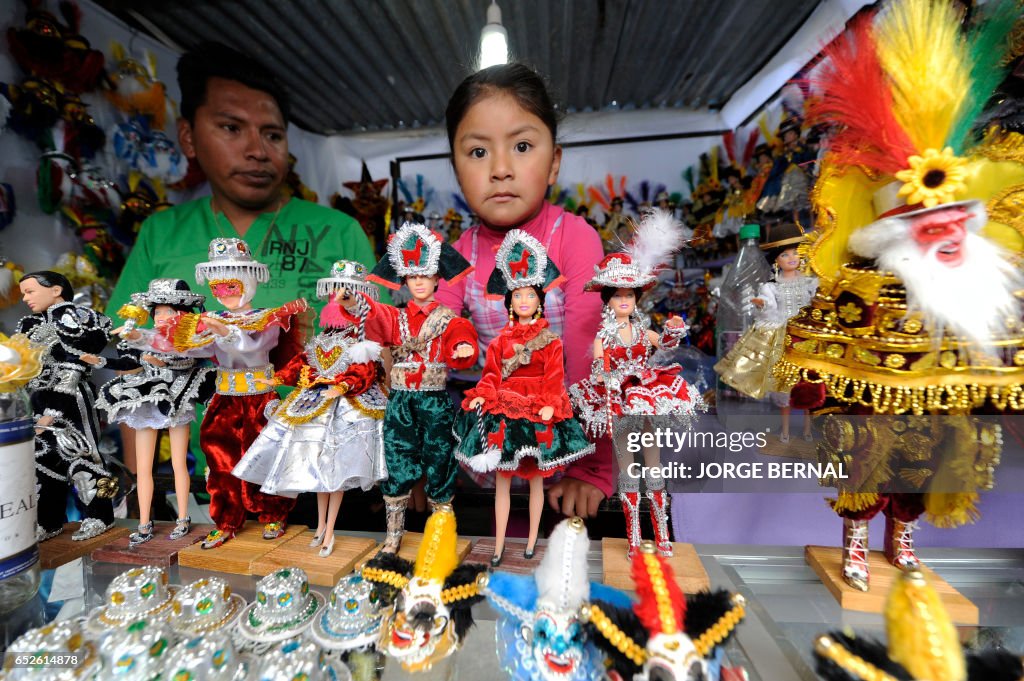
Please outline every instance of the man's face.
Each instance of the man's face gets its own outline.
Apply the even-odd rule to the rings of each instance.
[[[196,111],[194,124],[182,119],[179,123],[179,139],[183,151],[187,157],[196,159],[209,180],[216,196],[246,209],[263,210],[276,200],[288,169],[288,149],[285,121],[274,98],[268,93],[250,88],[238,82],[212,77],[207,83],[206,100]]]
[[[406,278],[406,283],[413,298],[417,303],[421,303],[426,302],[432,299],[437,287],[438,280],[438,276],[411,275]]]
[[[33,313],[39,313],[62,301],[60,286],[45,287],[33,278],[27,278],[19,284],[23,302],[28,306]]]

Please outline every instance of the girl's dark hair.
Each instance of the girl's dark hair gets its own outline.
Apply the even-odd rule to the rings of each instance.
[[[470,107],[482,98],[496,92],[503,92],[511,95],[523,109],[537,116],[550,130],[554,142],[557,138],[557,125],[558,115],[542,78],[535,71],[522,64],[514,63],[494,66],[476,72],[462,81],[451,96],[446,109],[446,124],[450,150],[454,152],[454,145],[456,130]]]
[[[542,286],[536,285],[527,288],[531,288],[537,293],[539,303],[542,307],[545,299],[545,293]],[[505,304],[505,309],[511,311],[513,290],[511,290],[505,294],[504,302]],[[519,287],[523,289],[528,287]]]
[[[29,279],[35,279],[41,286],[49,288],[56,286],[61,286],[61,298],[66,302],[71,302],[74,297],[74,291],[68,279],[64,276],[58,273],[51,271],[36,271],[25,274],[19,279],[19,283]]]
[[[767,250],[765,254],[770,265],[774,265],[779,257],[787,250],[796,250],[798,245],[794,243],[781,246]]]
[[[615,288],[608,286],[601,288],[600,294],[603,304],[607,305],[616,292],[620,288],[628,288],[626,287],[617,287]],[[636,300],[638,303],[643,293],[643,288],[633,288]]]

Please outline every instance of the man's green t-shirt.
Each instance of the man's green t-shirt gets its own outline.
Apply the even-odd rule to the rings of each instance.
[[[329,276],[332,263],[340,259],[356,260],[372,269],[376,262],[372,248],[360,225],[352,217],[327,207],[293,198],[281,208],[275,219],[274,212],[262,213],[251,226],[244,237],[256,259],[270,267],[270,281],[260,285],[252,302],[253,307],[275,307],[303,296],[318,312],[322,305],[315,297],[317,280]],[[208,196],[153,214],[144,222],[107,307],[108,314],[113,317],[133,292],[147,291],[149,280],[157,278],[178,278],[187,281],[194,291],[207,295],[207,309],[221,309],[206,287],[195,284],[195,265],[208,260],[208,244],[217,237],[240,237],[223,214],[214,217]],[[386,292],[382,291],[382,300],[389,300]]]

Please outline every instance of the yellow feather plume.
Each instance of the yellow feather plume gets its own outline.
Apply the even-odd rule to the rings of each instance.
[[[443,582],[458,565],[456,520],[451,506],[447,504],[440,504],[428,519],[426,524],[414,567],[414,576],[430,581]]]
[[[883,69],[889,77],[893,94],[893,107],[896,118],[920,152],[930,149],[941,150],[966,107],[971,81],[967,47],[960,33],[960,17],[949,0],[897,0],[880,18],[875,31],[878,55]]]
[[[885,612],[889,656],[904,667],[914,678],[932,681],[964,681],[967,676],[965,659],[956,631],[938,595],[919,571],[912,571],[903,574],[893,586],[888,597]]]

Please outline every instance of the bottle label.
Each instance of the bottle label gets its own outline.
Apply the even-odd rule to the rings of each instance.
[[[30,418],[0,424],[0,465],[4,473],[0,477],[0,579],[11,577],[31,567],[38,559],[35,533],[37,520],[37,502],[35,464],[33,441],[33,424]]]

